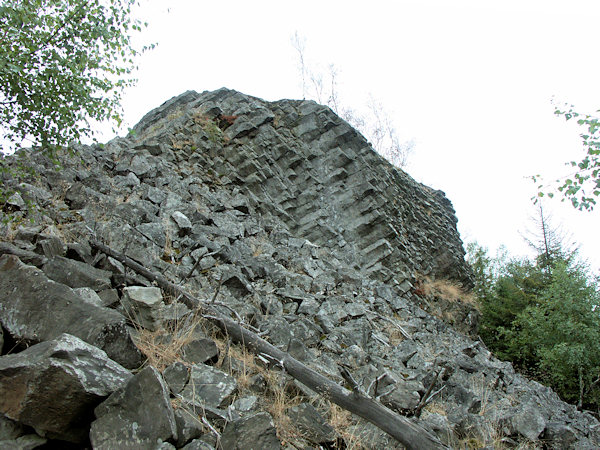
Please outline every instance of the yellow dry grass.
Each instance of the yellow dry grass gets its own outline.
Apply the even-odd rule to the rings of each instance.
[[[421,284],[421,288],[424,294],[427,296],[439,297],[449,302],[456,302],[465,304],[477,309],[478,309],[478,303],[476,297],[473,293],[467,292],[459,283],[444,279],[440,279],[432,280],[426,277]]]

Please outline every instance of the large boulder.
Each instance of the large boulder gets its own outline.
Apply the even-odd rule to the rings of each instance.
[[[86,441],[90,424],[93,419],[93,409],[105,398],[120,387],[132,376],[126,369],[107,357],[106,353],[74,336],[67,334],[62,334],[56,339],[37,344],[19,353],[0,357],[0,412],[11,419],[34,428],[38,434],[52,438],[77,443]]]
[[[181,398],[191,406],[201,408],[207,406],[217,408],[225,406],[231,399],[237,388],[237,383],[233,377],[211,366],[203,364],[196,364],[192,366],[188,383],[181,393]]]
[[[221,437],[221,444],[223,448],[230,449],[265,450],[271,450],[280,449],[281,445],[276,433],[272,418],[267,412],[260,412],[231,422],[227,425]]]
[[[177,431],[174,413],[170,401],[168,388],[161,375],[155,368],[148,366],[136,375],[95,409],[96,420],[91,424],[90,439],[94,449],[136,449],[153,448],[163,441],[177,441]]]
[[[3,255],[0,259],[0,323],[15,341],[33,344],[53,339],[64,333],[69,333],[105,351],[111,359],[128,368],[138,368],[142,362],[142,356],[130,337],[125,318],[116,311],[86,302],[69,287],[51,280],[38,268],[24,264],[14,255]]]
[[[83,262],[59,256],[54,256],[43,266],[43,270],[50,279],[66,285],[72,288],[88,287],[98,291],[111,288],[111,273],[107,271],[96,268]]]

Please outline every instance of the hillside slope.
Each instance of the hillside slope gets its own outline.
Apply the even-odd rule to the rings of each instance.
[[[342,386],[345,368],[364,391],[452,447],[529,445],[534,448],[598,448],[600,428],[594,417],[562,402],[552,391],[515,373],[511,365],[496,359],[475,336],[478,312],[465,302],[426,295],[419,284],[430,278],[470,289],[472,283],[453,209],[445,195],[419,183],[378,156],[364,138],[330,110],[311,101],[266,102],[225,88],[212,92],[185,92],[147,114],[126,138],[117,138],[102,146],[77,146],[77,157],[59,154],[60,168],[41,153],[22,153],[21,161],[41,176],[21,181],[4,174],[4,186],[17,191],[3,208],[22,224],[5,226],[6,241],[0,245],[0,319],[3,333],[0,343],[0,441],[71,442],[75,447],[112,448],[276,448],[280,446],[344,448],[403,448],[386,433],[328,403],[263,356],[253,357],[220,332],[201,311],[190,311],[178,295],[160,288],[92,245],[97,240],[176,284]]]

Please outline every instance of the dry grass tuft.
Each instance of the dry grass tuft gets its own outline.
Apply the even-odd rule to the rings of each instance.
[[[354,426],[356,422],[350,412],[333,403],[330,403],[328,419],[328,423],[334,428],[336,432],[343,440],[346,450],[357,450],[369,448],[362,443],[361,438],[354,433]]]
[[[161,372],[167,367],[176,362],[182,359],[181,351],[184,346],[194,339],[195,328],[201,325],[196,317],[191,320],[173,321],[165,328],[154,331],[147,330],[141,327],[133,319],[132,321],[136,330],[134,337],[134,341],[139,349],[147,358],[147,364],[152,366]]]
[[[426,277],[421,283],[421,289],[425,296],[439,297],[449,302],[455,303],[462,303],[478,309],[478,303],[474,293],[466,292],[464,289],[459,283],[443,279],[432,280]]]
[[[222,339],[215,339],[220,350],[222,356],[216,366],[233,376],[236,380],[238,387],[238,395],[243,396],[250,393],[252,378],[256,375],[261,375],[266,383],[265,391],[261,396],[262,408],[272,416],[278,437],[283,444],[295,442],[302,438],[302,434],[295,426],[286,413],[288,408],[299,404],[306,400],[280,371],[274,368],[268,368],[257,362],[255,356],[246,349],[237,345],[231,345]]]

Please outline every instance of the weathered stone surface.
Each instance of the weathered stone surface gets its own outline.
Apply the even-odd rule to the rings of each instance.
[[[182,447],[194,439],[200,437],[203,433],[204,426],[201,421],[198,414],[191,410],[184,408],[179,408],[174,412],[178,438],[176,443],[178,447]]]
[[[163,377],[170,389],[173,394],[179,394],[183,389],[189,380],[189,371],[188,366],[181,362],[177,361],[165,369],[163,373]]]
[[[232,405],[233,409],[241,413],[252,411],[256,410],[258,406],[258,397],[254,395],[250,395],[250,396],[239,398],[234,401]]]
[[[220,407],[224,406],[231,398],[237,388],[237,384],[234,378],[215,368],[204,364],[196,364],[192,366],[188,383],[181,393],[181,397],[192,406],[201,407],[205,406]]]
[[[182,449],[189,450],[215,450],[215,447],[204,441],[200,439],[195,439],[183,447],[182,448]]]
[[[0,411],[9,418],[30,426],[48,437],[74,442],[81,442],[86,439],[91,421],[93,408],[106,397],[126,382],[132,376],[127,370],[108,358],[104,352],[71,335],[63,334],[56,339],[35,345],[20,353],[0,357]]]
[[[558,448],[570,448],[577,440],[577,436],[575,430],[569,426],[562,423],[552,422],[548,422],[545,427],[543,439],[547,440],[551,442]]]
[[[219,352],[216,344],[213,340],[205,338],[191,340],[181,348],[183,360],[191,364],[215,362],[218,358]]]
[[[546,427],[546,421],[540,412],[538,407],[532,404],[527,404],[520,408],[512,418],[512,423],[514,427],[520,434],[533,441],[537,440]]]
[[[86,287],[82,288],[77,288],[73,289],[73,292],[80,296],[83,301],[92,305],[100,307],[104,307],[105,306],[102,300],[98,294],[93,289]]]
[[[44,256],[39,254],[32,251],[26,250],[19,247],[8,242],[0,242],[0,255],[9,254],[17,256],[22,261],[26,264],[33,265],[37,267],[40,267],[47,262],[47,258]]]
[[[2,414],[0,414],[0,441],[14,440],[21,436],[25,434],[25,428],[23,425],[16,422],[8,418]]]
[[[27,434],[19,437],[13,440],[0,440],[0,450],[31,450],[42,447],[47,443],[47,439],[46,439],[34,434]]]
[[[152,331],[158,330],[160,323],[160,314],[163,304],[163,298],[161,290],[155,287],[131,286],[123,289],[122,303],[126,313],[131,320],[142,327]]]
[[[48,279],[42,271],[32,266],[25,265],[15,256],[5,255],[0,258],[0,322],[14,339],[32,343],[53,339],[64,333],[69,333],[105,351],[111,359],[128,368],[138,368],[142,361],[141,354],[132,341],[126,326],[124,317],[112,310],[87,303],[69,287]]]
[[[402,380],[396,384],[393,390],[388,394],[382,396],[381,401],[392,409],[401,412],[414,410],[419,403],[421,397],[418,391],[422,391],[426,390],[421,382],[412,380],[410,381]]]
[[[176,211],[171,214],[171,217],[178,227],[180,236],[187,234],[191,231],[192,227],[192,223],[191,222],[186,215],[179,211]]]
[[[91,424],[90,439],[94,449],[131,449],[152,448],[161,441],[177,440],[177,431],[173,409],[170,403],[168,389],[159,372],[152,367],[146,367],[115,392],[96,408],[94,412],[97,419]]]
[[[51,235],[38,239],[36,245],[38,252],[44,254],[48,258],[52,258],[56,256],[65,256],[67,248],[64,244],[61,239],[56,236]]]
[[[306,438],[311,442],[315,444],[320,444],[333,441],[336,435],[335,430],[329,425],[318,411],[310,403],[304,403],[287,409],[286,414],[291,420],[294,425],[302,434]]]
[[[109,288],[111,287],[111,274],[110,272],[95,268],[85,263],[58,256],[49,259],[43,267],[43,271],[50,279],[73,288],[89,287],[97,291]]]
[[[276,431],[271,416],[265,412],[260,412],[235,421],[228,424],[222,434],[221,441],[223,448],[236,449],[250,449],[254,450],[281,449],[281,444],[277,437]]]

